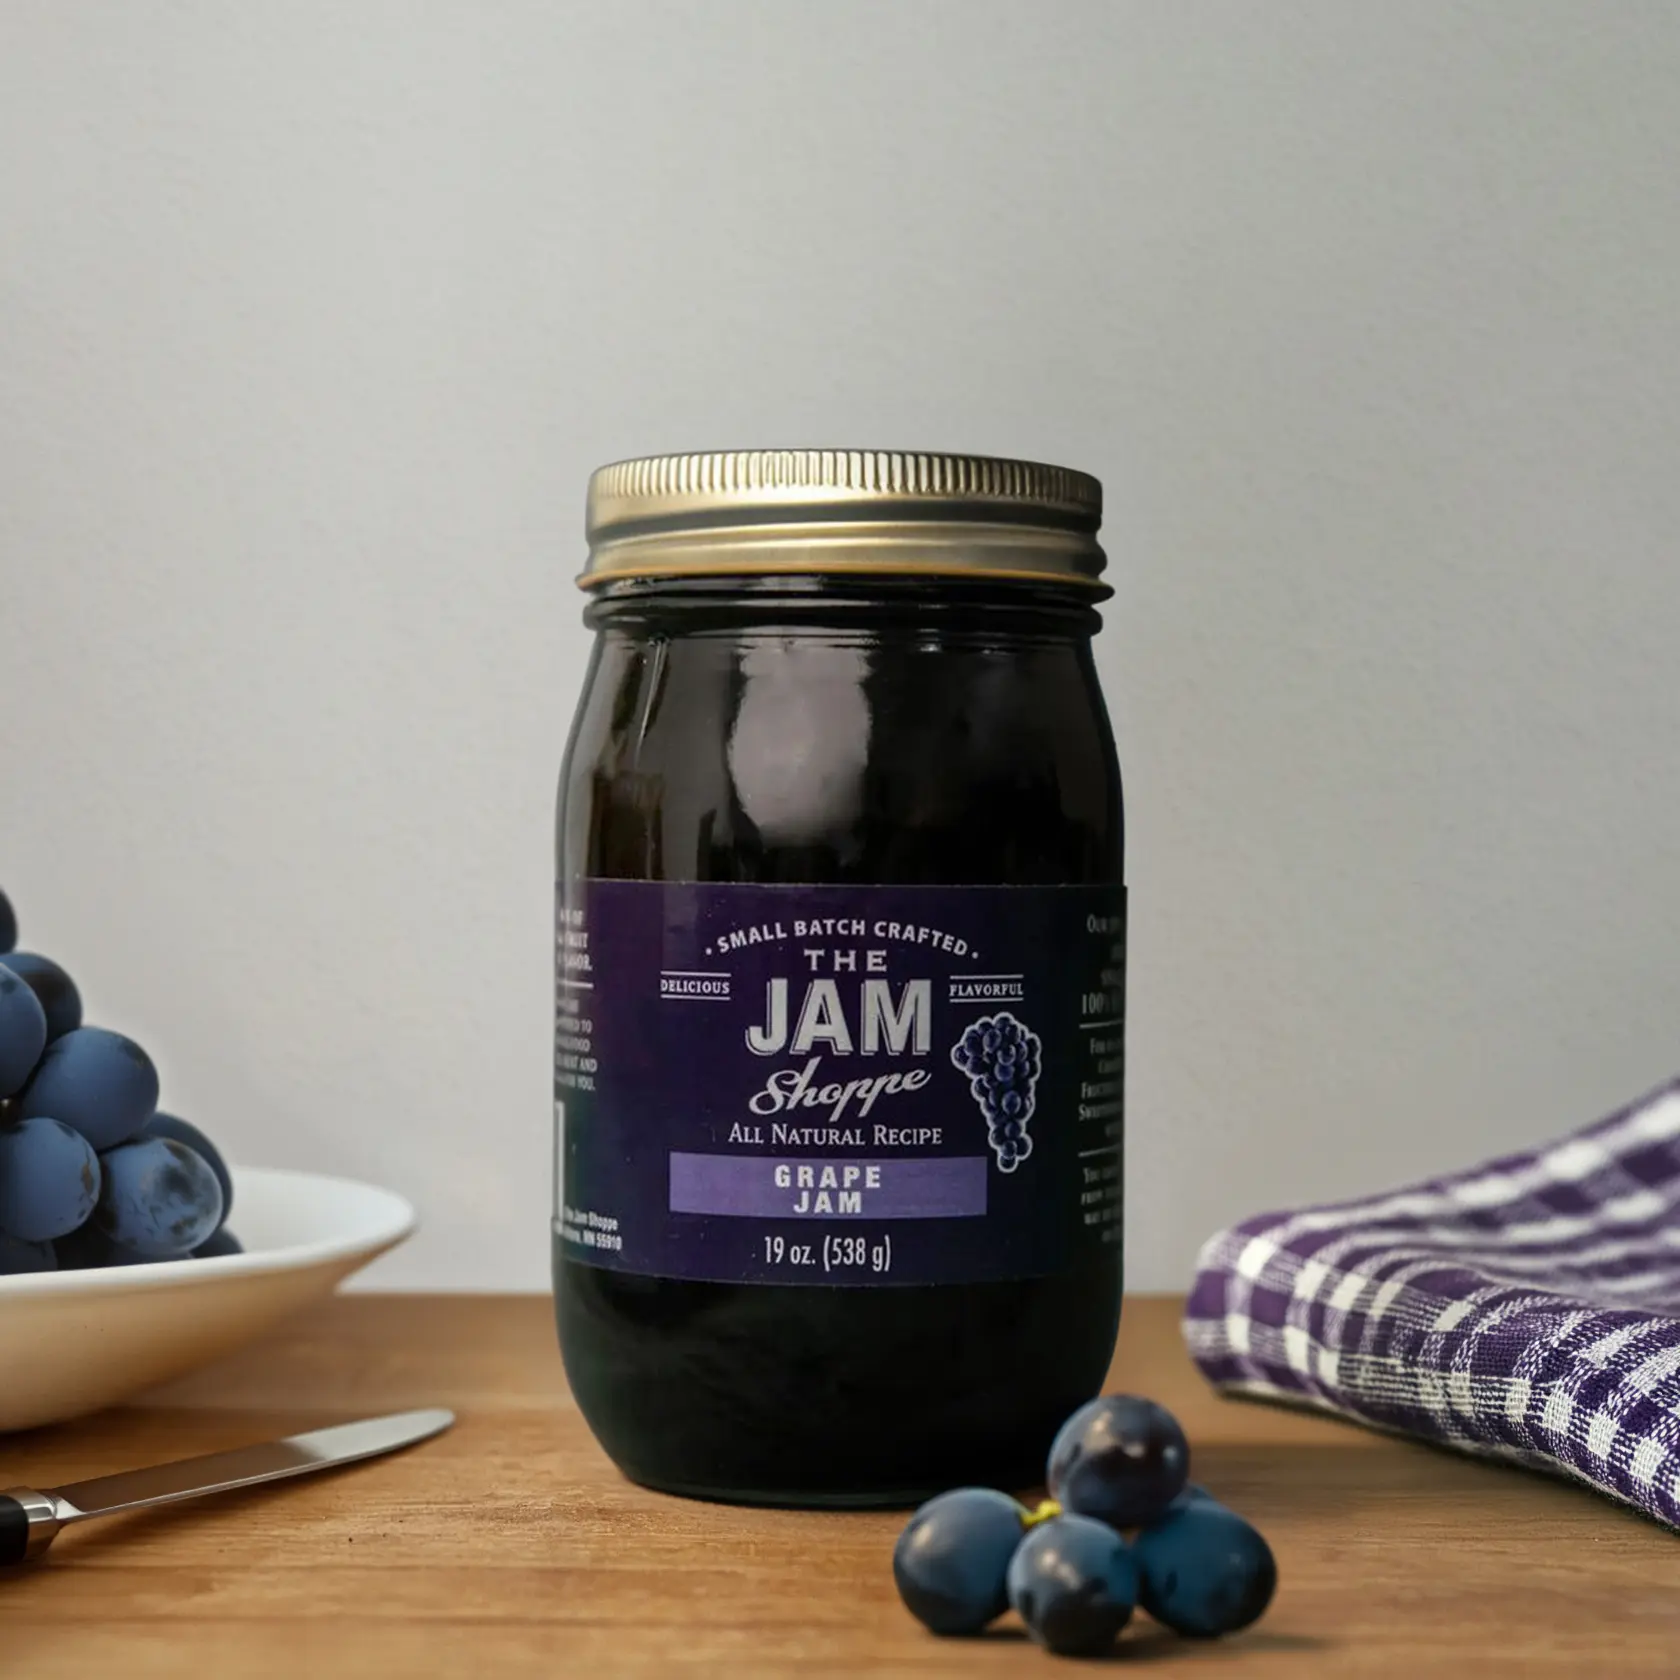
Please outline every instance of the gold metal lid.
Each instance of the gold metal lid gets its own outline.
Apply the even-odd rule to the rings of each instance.
[[[1106,562],[1096,537],[1101,517],[1101,485],[1087,474],[1051,465],[976,456],[883,451],[787,450],[668,455],[619,462],[597,470],[589,482],[586,524],[591,553],[580,583],[585,589],[643,579],[774,574],[983,577],[1061,582],[1106,595],[1100,576]]]

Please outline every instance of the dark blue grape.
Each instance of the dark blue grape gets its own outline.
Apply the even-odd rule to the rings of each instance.
[[[1007,1577],[1011,1558],[1022,1541],[1026,1511],[1008,1495],[988,1489],[964,1488],[940,1495],[918,1509],[901,1534],[894,1549],[893,1573],[901,1598],[913,1615],[937,1635],[969,1635],[978,1633],[1008,1607]]]
[[[982,1035],[982,1047],[987,1055],[994,1055],[1002,1042],[1000,1034],[994,1026],[985,1030]]]
[[[1183,1635],[1215,1637],[1245,1628],[1262,1616],[1276,1590],[1276,1561],[1265,1539],[1241,1516],[1205,1496],[1186,1500],[1139,1535],[1135,1550],[1141,1576],[1141,1602],[1153,1618]]]
[[[54,1118],[34,1117],[0,1129],[0,1232],[25,1242],[45,1242],[68,1234],[88,1221],[98,1197],[102,1174],[98,1158],[83,1136]]]
[[[1138,1599],[1138,1568],[1123,1538],[1107,1525],[1081,1515],[1063,1514],[1033,1526],[1019,1546],[1008,1568],[1008,1598],[1035,1640],[1056,1655],[1095,1656],[1108,1650],[1131,1616]]]
[[[13,951],[0,960],[30,987],[41,1004],[46,1018],[48,1043],[79,1027],[82,1020],[82,1001],[73,980],[62,967],[48,958],[35,953]]]
[[[1007,1119],[997,1129],[996,1135],[1002,1141],[1015,1142],[1022,1138],[1023,1134],[1021,1124],[1018,1119]]]
[[[155,1110],[158,1092],[158,1072],[141,1046],[122,1035],[97,1027],[81,1027],[50,1043],[20,1100],[22,1118],[43,1115],[59,1119],[79,1131],[101,1152],[136,1135]]]
[[[1011,1090],[1002,1095],[999,1105],[1001,1111],[1007,1118],[1014,1119],[1019,1116],[1025,1105],[1024,1097],[1017,1091]]]
[[[15,948],[18,932],[18,926],[14,910],[9,899],[2,889],[0,892],[0,953],[8,953]]]
[[[1188,1484],[1174,1500],[1165,1515],[1169,1515],[1194,1503],[1203,1503],[1220,1504],[1206,1488],[1198,1484]]]
[[[1189,1445],[1176,1419],[1157,1403],[1136,1396],[1116,1395],[1092,1400],[1067,1419],[1052,1444],[1047,1469],[1048,1493],[1066,1509],[1103,1521],[1119,1529],[1151,1523],[1163,1515],[1186,1485],[1189,1466]]]
[[[46,1044],[47,1030],[45,1013],[31,988],[7,967],[0,965],[0,1097],[12,1096],[29,1080]]]
[[[52,1244],[59,1269],[67,1271],[155,1263],[154,1258],[114,1243],[91,1222]]]
[[[59,1269],[53,1245],[46,1243],[28,1242],[0,1235],[0,1276],[20,1275],[30,1273],[50,1272]]]
[[[245,1251],[239,1240],[224,1224],[218,1231],[192,1251],[192,1258],[214,1258],[241,1254]]]
[[[222,1208],[220,1185],[207,1162],[189,1147],[168,1138],[144,1137],[102,1153],[104,1181],[93,1222],[110,1239],[154,1259],[184,1254],[206,1242],[221,1222]]]
[[[222,1217],[224,1222],[232,1209],[233,1187],[230,1173],[222,1156],[207,1136],[196,1126],[172,1114],[159,1110],[145,1124],[140,1135],[144,1137],[158,1136],[170,1138],[185,1145],[199,1155],[209,1164],[217,1179],[223,1198]]]

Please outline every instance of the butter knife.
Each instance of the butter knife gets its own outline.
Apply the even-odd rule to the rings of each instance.
[[[264,1443],[42,1490],[14,1487],[0,1492],[0,1566],[17,1564],[40,1556],[65,1526],[85,1520],[263,1484],[367,1459],[433,1437],[452,1426],[455,1414],[445,1409],[424,1409],[343,1424]]]

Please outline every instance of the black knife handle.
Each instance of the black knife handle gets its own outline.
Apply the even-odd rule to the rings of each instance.
[[[55,1496],[26,1487],[16,1486],[0,1491],[0,1567],[19,1564],[41,1556],[64,1525]]]
[[[22,1563],[28,1554],[30,1539],[30,1521],[28,1511],[22,1503],[9,1495],[0,1495],[0,1566],[10,1566]]]

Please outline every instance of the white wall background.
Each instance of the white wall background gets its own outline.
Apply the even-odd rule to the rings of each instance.
[[[170,1100],[248,1158],[385,1180],[422,1205],[425,1233],[373,1275],[385,1285],[543,1287],[546,1275],[551,789],[586,650],[575,592],[584,477],[602,459],[665,448],[822,442],[1021,453],[1089,468],[1106,480],[1118,594],[1100,650],[1127,766],[1134,903],[1130,1264],[1138,1286],[1182,1284],[1201,1236],[1241,1212],[1429,1172],[1567,1128],[1680,1068],[1680,9],[1670,4],[1229,0],[773,0],[269,4],[0,2],[0,872],[34,945],[71,966],[97,1015],[157,1052]]]

